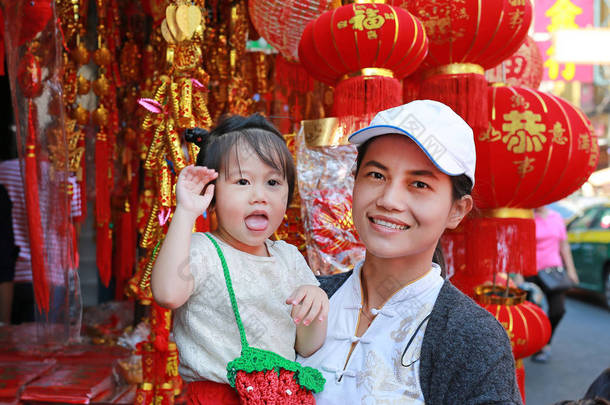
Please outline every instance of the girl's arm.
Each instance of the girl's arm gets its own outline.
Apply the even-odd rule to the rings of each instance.
[[[187,166],[180,174],[176,185],[177,205],[166,236],[153,267],[151,278],[151,287],[154,299],[159,305],[171,309],[175,309],[183,305],[191,295],[194,287],[193,280],[189,265],[190,246],[192,231],[196,218],[207,209],[213,196],[214,186],[210,185],[202,196],[201,193],[205,186],[217,177],[217,173],[213,170],[203,167]]]
[[[317,351],[322,345],[326,338],[329,305],[329,301],[327,295],[321,288],[311,285],[306,285],[298,288],[286,301],[287,305],[292,303],[293,307],[291,315],[296,325],[296,336],[295,349],[297,353],[303,357],[308,357]]]

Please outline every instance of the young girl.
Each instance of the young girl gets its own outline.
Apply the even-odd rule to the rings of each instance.
[[[248,117],[234,116],[223,120],[209,133],[203,130],[191,131],[188,135],[201,148],[195,165],[183,168],[176,185],[177,205],[168,232],[153,268],[151,285],[154,298],[161,305],[175,310],[174,335],[179,350],[180,374],[189,385],[188,390],[191,402],[205,404],[239,404],[239,399],[228,383],[227,364],[241,354],[240,336],[225,282],[222,265],[212,239],[219,245],[226,259],[237,303],[249,346],[272,351],[290,360],[295,360],[295,350],[303,357],[309,356],[321,346],[326,334],[328,299],[297,248],[282,241],[273,242],[268,239],[281,223],[294,190],[295,172],[293,160],[280,133],[259,114]],[[219,228],[210,234],[192,233],[195,219],[209,208],[215,211]]]
[[[316,396],[317,405],[345,403],[354,404],[520,404],[521,400],[516,382],[513,356],[507,333],[494,317],[443,279],[440,266],[432,261],[444,229],[456,227],[474,205],[470,194],[475,178],[475,148],[472,131],[464,121],[447,106],[434,101],[420,100],[378,113],[369,126],[351,135],[350,141],[358,145],[352,212],[355,226],[366,249],[365,259],[351,272],[325,278],[322,285],[331,296],[327,338],[322,348],[301,363],[320,369],[327,381],[323,392]]]

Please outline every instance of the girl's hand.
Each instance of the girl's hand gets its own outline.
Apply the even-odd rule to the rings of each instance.
[[[329,301],[326,293],[319,287],[311,285],[305,285],[297,288],[286,301],[287,304],[293,305],[291,315],[294,321],[297,325],[302,321],[303,325],[308,326],[312,321],[316,319],[321,322],[325,320],[328,314],[329,308]]]
[[[204,167],[189,165],[180,172],[176,186],[177,206],[188,212],[195,214],[197,216],[201,215],[208,207],[214,195],[214,185],[210,184],[202,196],[201,193],[205,186],[212,181],[217,178],[218,174],[215,170]]]

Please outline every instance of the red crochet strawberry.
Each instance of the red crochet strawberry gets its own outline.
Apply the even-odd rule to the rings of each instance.
[[[269,370],[264,372],[262,371],[247,373],[243,371],[238,371],[235,380],[235,387],[239,394],[241,403],[245,405],[314,405],[315,401],[312,392],[300,387],[296,380],[293,371],[281,370],[279,374],[274,370]]]

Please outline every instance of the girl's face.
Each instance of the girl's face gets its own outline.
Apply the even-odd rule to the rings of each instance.
[[[472,207],[472,201],[470,197],[454,201],[452,195],[452,184],[449,176],[439,171],[419,147],[407,137],[402,135],[383,135],[372,141],[365,153],[355,180],[353,192],[353,220],[360,237],[367,249],[367,254],[386,259],[405,258],[410,256],[427,255],[431,257],[441,235],[446,228],[455,228]]]
[[[288,184],[282,173],[265,164],[250,147],[242,146],[239,151],[234,147],[230,152],[230,156],[227,167],[221,167],[216,181],[215,192],[215,203],[214,207],[218,222],[218,233],[225,242],[238,249],[251,254],[266,256],[267,252],[264,242],[272,235],[279,226],[284,218],[288,197]]]

